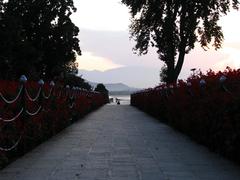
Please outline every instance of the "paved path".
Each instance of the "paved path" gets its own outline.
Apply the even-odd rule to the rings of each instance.
[[[73,180],[77,179],[86,180],[201,180],[240,180],[240,167],[236,166],[232,163],[210,152],[202,146],[196,144],[183,135],[162,124],[145,114],[130,106],[113,106],[107,105],[78,122],[74,124],[47,142],[41,145],[0,172],[0,180]]]

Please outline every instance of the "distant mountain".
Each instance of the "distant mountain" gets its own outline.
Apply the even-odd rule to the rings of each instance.
[[[158,85],[159,81],[159,69],[157,68],[143,67],[134,67],[130,66],[132,67],[124,67],[113,69],[106,71],[103,72],[99,71],[88,71],[79,69],[79,75],[82,75],[84,79],[85,79],[91,82],[97,82],[105,84],[110,84],[108,88],[117,88],[114,90],[120,89],[124,89],[124,84],[126,89],[133,87],[140,88],[145,88],[152,87]],[[114,87],[111,87],[111,84],[114,84]]]
[[[130,87],[122,83],[112,83],[108,84],[104,84],[106,88],[110,93],[111,94],[131,94],[131,93],[139,90],[141,89],[137,88]],[[95,88],[98,83],[94,82],[88,82],[91,86]]]

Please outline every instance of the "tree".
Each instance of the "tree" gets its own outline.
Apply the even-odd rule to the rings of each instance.
[[[95,91],[103,93],[108,92],[108,91],[104,85],[105,84],[99,83],[101,84],[97,84],[96,88],[95,86]]]
[[[87,90],[91,90],[92,88],[90,84],[84,80],[81,76],[77,76],[72,74],[68,74],[64,80],[65,81],[64,83],[65,87],[66,85],[70,85],[70,87],[79,87]]]
[[[131,37],[136,40],[136,44],[134,50],[141,55],[147,53],[150,45],[156,48],[159,56],[159,59],[163,61],[167,67],[166,72],[167,77],[166,80],[167,83],[172,83],[176,82],[183,65],[185,54],[188,54],[194,47],[196,42],[200,43],[202,47],[206,50],[209,44],[213,45],[215,49],[219,49],[223,40],[223,35],[222,30],[218,23],[220,16],[227,14],[231,8],[238,9],[239,5],[238,0],[228,1],[230,0],[122,0],[122,3],[129,7],[132,18],[131,17],[132,22],[130,28]]]
[[[20,21],[12,16],[7,16],[6,11],[6,4],[1,1],[0,28],[0,62],[1,78],[8,78],[10,73],[12,77],[16,71],[16,70],[17,69],[13,67],[18,67],[18,69],[21,69],[21,67],[14,63],[21,60],[20,56],[23,56],[24,53],[21,50],[25,49],[26,45],[27,47],[27,43],[25,43],[21,37],[21,29]],[[31,54],[29,49],[28,47],[28,51],[26,51],[24,60],[28,61],[28,58],[27,53]],[[31,64],[30,60],[29,62],[25,64],[23,59],[22,64],[23,67],[29,67],[26,65]]]
[[[109,93],[105,86],[103,85],[105,84],[99,83],[101,84],[97,84],[96,88],[95,86],[95,91],[102,93],[104,95],[105,101],[107,104],[109,101]]]
[[[19,74],[23,73],[31,75],[35,72],[37,76],[45,76],[45,78],[50,79],[63,73],[76,73],[76,54],[81,54],[81,50],[80,50],[78,37],[79,30],[70,19],[71,14],[75,12],[76,8],[74,7],[73,0],[8,0],[4,5],[3,18],[1,19],[5,24],[0,29],[1,36],[9,37],[6,42],[5,48],[10,52],[6,54],[0,50],[0,55],[4,57],[8,63],[10,68],[12,68]],[[16,35],[14,40],[12,34]]]

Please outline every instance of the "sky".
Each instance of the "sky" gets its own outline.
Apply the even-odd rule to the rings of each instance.
[[[82,56],[77,57],[77,61],[79,65],[80,72],[81,74],[81,70],[97,70],[103,72],[117,68],[134,67],[137,69],[139,67],[147,67],[148,71],[154,75],[154,79],[142,79],[142,76],[137,82],[135,78],[132,82],[128,80],[128,85],[144,88],[154,86],[159,83],[159,72],[163,64],[159,59],[154,49],[150,49],[149,54],[142,56],[138,56],[132,52],[135,42],[129,39],[129,34],[128,27],[130,23],[128,9],[120,3],[120,0],[74,0],[75,5],[77,8],[77,12],[72,15],[72,20],[80,29],[79,37],[80,41],[80,45],[82,52]],[[233,11],[220,20],[225,38],[222,49],[216,51],[212,49],[205,51],[197,45],[195,49],[191,51],[191,53],[186,56],[180,77],[181,79],[185,79],[191,74],[190,69],[194,68],[201,69],[204,73],[209,69],[218,70],[222,70],[229,66],[233,68],[240,68],[240,23],[238,23],[240,18],[240,11]],[[131,74],[129,74],[129,78],[131,78]],[[98,82],[102,82],[100,78]],[[114,79],[116,77],[109,77]],[[87,78],[87,76],[82,78]]]

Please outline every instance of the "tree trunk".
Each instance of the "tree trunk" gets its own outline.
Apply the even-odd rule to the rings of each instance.
[[[176,81],[175,77],[175,73],[174,66],[168,66],[167,64],[167,76],[166,83],[169,84],[177,82]]]
[[[174,78],[176,82],[181,71],[183,65],[185,54],[185,45],[184,48],[180,49],[178,59],[177,64],[175,68],[175,72],[174,73],[175,77]]]
[[[186,49],[187,39],[185,31],[186,31],[185,22],[186,24],[186,7],[183,3],[182,9],[182,13],[180,17],[180,42],[178,50],[178,58],[176,66],[174,70],[175,72],[174,71],[174,76],[175,82],[176,82],[181,71],[183,65],[184,59],[186,53]]]
[[[172,8],[171,3],[169,4],[168,5],[168,12],[169,22],[168,27],[169,25],[169,30],[166,35],[167,39],[168,49],[167,47],[166,62],[165,60],[167,67],[167,76],[166,83],[169,84],[174,83],[176,82],[175,73],[175,54],[176,50],[174,38],[174,29],[176,28],[174,24],[176,23],[174,23],[176,19],[178,7],[178,4],[175,4],[174,9],[173,11]]]

